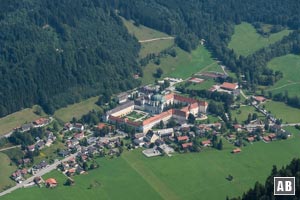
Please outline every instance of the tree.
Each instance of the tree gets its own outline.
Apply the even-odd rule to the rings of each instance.
[[[85,162],[84,162],[82,167],[84,171],[88,171],[88,164]]]
[[[163,129],[164,127],[164,122],[161,120],[159,125],[160,129]]]
[[[154,76],[157,78],[161,78],[162,74],[163,74],[163,70],[159,67],[159,69],[158,67]]]
[[[223,148],[223,144],[222,139],[220,139],[217,147],[218,150],[222,150]]]
[[[196,120],[194,115],[190,113],[188,116],[188,123],[193,124],[195,123],[195,119]]]

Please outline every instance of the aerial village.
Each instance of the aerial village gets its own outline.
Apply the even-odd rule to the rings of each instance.
[[[235,122],[230,125],[230,129],[226,128],[226,123],[220,116],[216,117],[217,121],[208,120],[212,114],[209,110],[209,99],[205,98],[192,97],[177,90],[175,85],[181,83],[182,79],[166,78],[154,85],[144,86],[132,91],[124,92],[115,96],[113,100],[117,102],[115,107],[107,110],[101,117],[101,123],[90,125],[80,121],[72,121],[63,125],[62,129],[56,132],[49,128],[54,118],[41,118],[31,123],[27,123],[15,129],[14,132],[24,133],[29,131],[31,134],[35,132],[43,137],[34,137],[34,143],[23,148],[25,156],[18,160],[19,169],[11,174],[11,178],[20,184],[32,176],[32,181],[26,183],[23,187],[29,187],[35,185],[52,188],[57,186],[58,182],[53,178],[44,181],[40,174],[48,169],[57,169],[68,177],[68,182],[60,184],[74,184],[73,176],[87,173],[92,170],[101,166],[94,158],[101,157],[107,157],[111,158],[120,156],[123,151],[140,148],[143,155],[148,158],[159,156],[171,156],[176,153],[203,152],[207,149],[215,148],[222,151],[223,142],[229,142],[237,147],[231,150],[232,155],[242,153],[242,147],[261,140],[267,143],[277,140],[289,138],[290,134],[284,130],[273,116],[261,106],[267,99],[259,96],[249,97],[248,104],[266,116],[265,121],[252,116],[246,123],[242,124]],[[225,93],[235,99],[241,92],[237,83],[224,82],[212,87],[209,92]],[[51,147],[58,139],[65,147],[56,149],[54,158],[41,160],[37,164],[34,158],[42,149]],[[200,84],[205,80],[198,77],[192,77],[188,81],[195,84]],[[203,75],[215,78],[226,76],[225,74],[207,73]],[[231,109],[235,109],[236,104],[232,104]],[[224,118],[228,118],[226,112]],[[10,137],[12,133],[6,137]]]

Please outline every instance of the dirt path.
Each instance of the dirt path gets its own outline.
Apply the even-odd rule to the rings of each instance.
[[[280,89],[288,86],[293,85],[300,84],[300,82],[295,82],[287,84],[286,84],[282,86],[276,88],[265,90],[267,91],[271,91]]]
[[[8,147],[6,148],[0,149],[0,152],[7,150],[21,147],[21,145],[17,145],[17,146]]]
[[[156,38],[144,40],[139,40],[140,43],[144,43],[156,41],[163,40],[171,40],[175,38],[173,37],[159,37],[161,38]]]

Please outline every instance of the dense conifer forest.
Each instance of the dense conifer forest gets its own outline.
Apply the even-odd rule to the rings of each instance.
[[[142,72],[137,60],[140,46],[136,38],[130,35],[122,23],[118,15],[164,32],[176,36],[175,42],[181,48],[187,51],[195,49],[201,39],[205,39],[207,46],[214,55],[233,71],[237,74],[238,80],[246,88],[255,90],[257,85],[271,85],[278,80],[280,74],[266,68],[266,63],[275,57],[291,53],[300,53],[300,2],[296,0],[229,0],[223,1],[213,0],[180,0],[48,0],[1,0],[0,14],[0,117],[25,107],[40,104],[46,112],[52,113],[55,109],[91,96],[103,94],[107,95],[137,86],[138,82],[132,78],[133,73]],[[227,47],[234,30],[234,26],[242,21],[249,22],[259,28],[261,23],[275,25],[274,31],[287,28],[295,31],[275,44],[260,50],[252,55],[245,57],[236,55],[234,51]],[[245,81],[241,80],[240,75],[245,75]]]
[[[132,77],[139,69],[136,60],[140,46],[135,38],[129,35],[120,18],[113,12],[102,5],[102,1],[82,0],[2,0],[0,9],[0,117],[34,104],[40,104],[47,113],[53,113],[54,109],[73,103],[87,97],[105,92],[109,94],[134,87],[138,84]]]

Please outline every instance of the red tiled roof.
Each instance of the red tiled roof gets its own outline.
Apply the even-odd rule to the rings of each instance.
[[[253,142],[255,138],[253,137],[249,137],[246,139],[250,142]]]
[[[103,123],[99,123],[97,127],[98,129],[102,129],[107,125]]]
[[[53,184],[57,184],[57,182],[54,178],[50,178],[45,181],[47,185],[48,184],[53,185]]]
[[[167,117],[171,116],[173,114],[173,110],[172,109],[165,112],[163,112],[157,115],[143,121],[142,124],[142,125],[146,125],[150,124],[154,122],[160,121]]]
[[[45,118],[40,118],[36,120],[35,121],[34,123],[38,125],[42,125],[46,123],[47,123],[48,120]]]
[[[254,98],[256,101],[263,102],[267,99],[261,96],[255,96]]]
[[[203,145],[207,145],[211,144],[211,141],[209,140],[205,140],[207,141],[202,141],[201,144]]]
[[[241,152],[241,149],[239,148],[237,148],[233,150],[232,153],[237,153]]]
[[[220,87],[224,89],[233,90],[237,89],[238,87],[239,86],[235,83],[232,83],[224,82]]]
[[[266,141],[270,141],[270,138],[268,136],[264,136],[263,139]]]
[[[193,143],[184,143],[183,145],[182,143],[182,148],[187,148],[193,146]]]
[[[189,137],[187,136],[181,136],[177,137],[177,140],[180,141],[185,141],[189,139]]]

